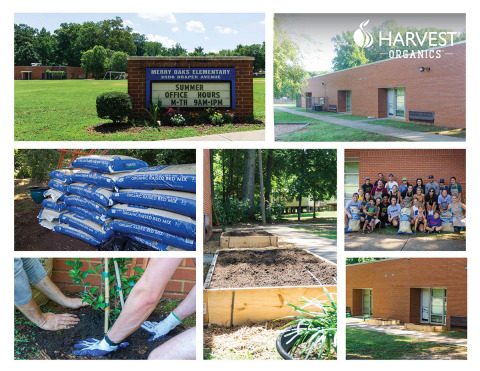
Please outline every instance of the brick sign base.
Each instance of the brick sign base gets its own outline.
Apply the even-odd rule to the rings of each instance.
[[[235,112],[237,117],[247,117],[253,115],[253,57],[128,57],[128,92],[133,101],[133,113],[136,118],[140,118],[144,116],[147,105],[147,89],[150,89],[150,85],[147,81],[147,69],[158,68],[173,68],[198,69],[200,68],[209,69],[213,68],[218,69],[229,69],[233,68],[235,73],[235,78],[232,91],[232,99],[234,95],[235,108],[219,108],[219,111],[224,112],[228,110]],[[205,110],[206,106],[202,108],[181,108],[181,113],[190,112],[199,112]],[[168,107],[168,104],[163,104],[164,107]],[[189,81],[181,81],[184,83]]]

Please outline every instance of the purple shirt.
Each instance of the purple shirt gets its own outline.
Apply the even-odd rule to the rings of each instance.
[[[431,228],[431,227],[435,227],[443,225],[442,224],[442,219],[440,217],[437,219],[434,218],[434,216],[429,216],[427,219],[428,226]]]

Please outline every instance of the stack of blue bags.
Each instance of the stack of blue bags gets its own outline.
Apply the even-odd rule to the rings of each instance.
[[[142,244],[160,250],[171,250],[175,248],[191,251],[195,250],[196,224],[196,173],[195,164],[158,166],[135,170],[116,179],[116,185],[120,190],[112,195],[112,200],[117,203],[106,212],[113,219],[109,226],[114,230],[133,239]]]
[[[147,163],[127,156],[103,155],[93,155],[79,158],[71,163],[75,170],[65,169],[53,171],[50,175],[53,179],[49,183],[50,189],[45,194],[50,197],[43,201],[44,208],[38,217],[41,225],[50,229],[82,240],[95,246],[108,242],[116,235],[121,235],[151,249],[164,251],[177,248],[185,250],[195,250],[196,226],[195,222],[196,204],[196,181],[195,164],[148,167]]]

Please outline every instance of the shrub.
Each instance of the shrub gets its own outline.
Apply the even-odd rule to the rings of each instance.
[[[172,125],[177,126],[183,126],[185,123],[186,122],[184,117],[179,113],[177,113],[173,115],[170,120]]]
[[[234,119],[235,116],[233,112],[227,111],[223,114],[223,118],[226,123],[233,123]]]
[[[210,116],[209,117],[210,121],[212,124],[213,125],[221,125],[224,121],[223,115],[221,113],[217,112],[216,113]]]
[[[236,199],[230,199],[224,203],[220,201],[214,201],[214,204],[217,216],[219,219],[221,224],[231,224],[241,222],[245,222],[249,221],[249,202]]]
[[[122,121],[130,116],[133,108],[132,101],[131,97],[127,93],[119,92],[113,91],[115,92],[106,92],[99,95],[96,100],[96,104],[97,114],[99,118],[105,119],[109,119],[116,123]]]
[[[158,119],[160,115],[162,106],[161,100],[158,100],[156,103],[152,100],[149,105],[149,109],[145,108],[146,113],[148,117],[148,120],[152,122],[155,126],[160,126],[161,124]]]
[[[285,209],[285,204],[281,202],[277,201],[272,201],[271,203],[267,204],[266,211],[266,219],[270,221],[270,220],[275,219],[277,220],[282,218],[284,209]]]

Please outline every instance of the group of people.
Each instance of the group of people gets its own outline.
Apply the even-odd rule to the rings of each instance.
[[[369,177],[365,177],[365,182],[345,205],[345,228],[348,224],[348,220],[353,218],[349,208],[356,206],[360,212],[360,220],[363,224],[362,233],[373,231],[375,227],[384,228],[389,225],[398,227],[402,210],[406,208],[410,209],[410,221],[414,232],[439,233],[442,229],[442,222],[441,215],[450,210],[455,230],[464,231],[466,206],[462,199],[462,188],[453,175],[450,179],[450,185],[445,185],[444,179],[440,179],[438,184],[435,180],[434,175],[430,175],[425,185],[422,178],[417,178],[414,186],[404,176],[400,185],[394,180],[394,175],[389,173],[388,180],[384,180],[384,175],[380,172],[376,181],[372,184]]]

